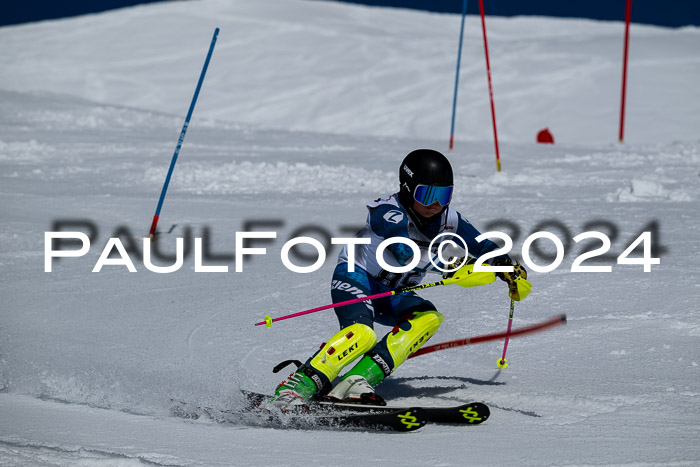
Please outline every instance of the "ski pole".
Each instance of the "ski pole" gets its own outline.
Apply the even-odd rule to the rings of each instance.
[[[464,287],[471,287],[488,284],[495,281],[495,274],[492,272],[473,272],[473,264],[469,264],[457,271],[456,275],[451,278],[436,282],[412,286],[368,296],[331,304],[287,315],[275,318],[266,315],[265,320],[254,324],[257,326],[265,325],[269,328],[275,322],[313,313],[331,308],[336,308],[373,299],[377,299],[394,295],[406,293],[422,289],[438,286],[455,284]]]
[[[509,341],[513,319],[514,309],[514,300],[511,298],[510,305],[509,321],[508,323],[504,345],[503,353],[502,358],[498,360],[497,365],[498,369],[503,369],[507,368],[508,364],[506,358],[506,353]]]
[[[551,318],[547,320],[534,325],[514,330],[511,332],[504,332],[479,336],[451,341],[437,344],[422,348],[409,356],[408,359],[426,354],[451,348],[470,345],[479,343],[507,338],[512,338],[541,331],[556,326],[565,324],[567,321],[566,315],[562,314]]]
[[[179,137],[163,187],[161,193],[153,220],[149,232],[150,239],[154,241],[157,224],[164,200],[169,184],[188,126],[207,70],[216,42],[219,31],[219,28],[216,28],[213,35],[208,53],[194,94]]]

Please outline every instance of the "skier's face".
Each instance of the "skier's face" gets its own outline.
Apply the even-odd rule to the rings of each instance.
[[[414,200],[414,205],[413,207],[415,211],[422,216],[426,218],[430,218],[437,214],[438,214],[442,211],[443,207],[439,202],[435,202],[429,206],[425,206],[421,204]]]

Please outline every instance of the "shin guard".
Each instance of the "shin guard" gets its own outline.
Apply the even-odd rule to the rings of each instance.
[[[408,319],[399,323],[386,338],[386,347],[390,354],[393,360],[393,371],[402,364],[408,357],[422,346],[439,328],[444,319],[442,314],[433,310],[434,311],[416,312]]]
[[[373,329],[366,325],[359,323],[355,323],[341,330],[325,343],[320,350],[308,363],[313,368],[327,377],[329,381],[333,381],[344,367],[351,363],[373,348],[377,342],[377,338]]]

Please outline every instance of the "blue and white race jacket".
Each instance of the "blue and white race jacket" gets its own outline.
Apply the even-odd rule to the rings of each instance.
[[[367,238],[371,241],[369,245],[355,245],[355,266],[365,271],[376,280],[386,286],[392,288],[415,285],[420,283],[428,271],[435,270],[430,260],[439,265],[438,253],[441,242],[451,240],[462,246],[462,243],[452,235],[445,235],[433,242],[432,251],[428,251],[431,241],[443,233],[455,234],[462,238],[468,247],[469,255],[478,257],[499,247],[489,239],[478,242],[474,239],[481,234],[454,209],[447,208],[430,227],[428,235],[420,230],[394,194],[387,198],[379,199],[367,204],[368,212],[366,224],[354,237]],[[376,255],[378,247],[382,241],[394,237],[409,238],[419,246],[421,253],[420,262],[413,270],[403,274],[389,272],[379,265]],[[403,243],[395,243],[384,249],[383,260],[392,267],[403,267],[413,259],[413,251],[410,246]],[[348,263],[348,246],[345,245],[339,255],[337,264]]]

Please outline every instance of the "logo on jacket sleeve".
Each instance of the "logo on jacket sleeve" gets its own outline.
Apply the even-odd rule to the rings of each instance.
[[[386,213],[383,217],[386,221],[391,223],[398,224],[404,219],[404,215],[401,211],[395,210],[391,210]]]

